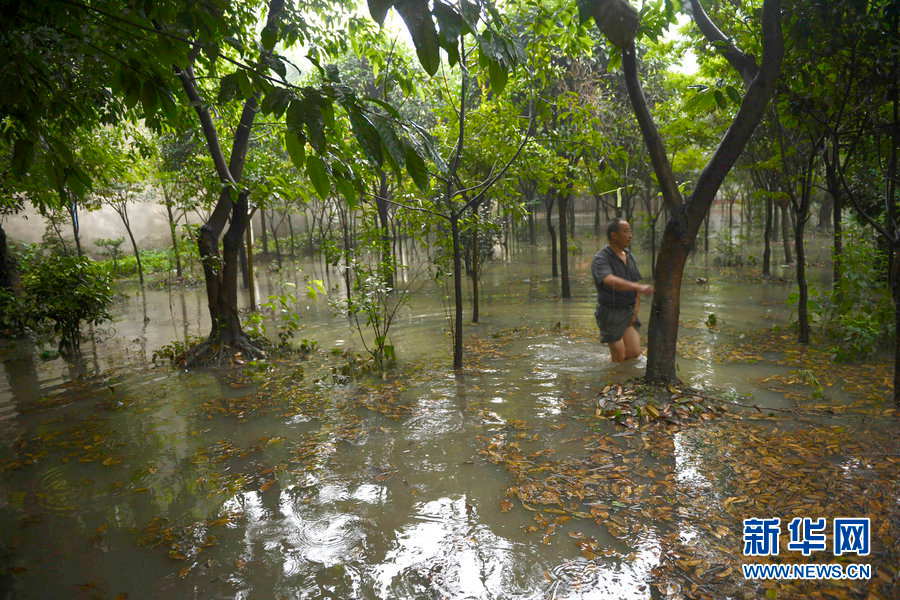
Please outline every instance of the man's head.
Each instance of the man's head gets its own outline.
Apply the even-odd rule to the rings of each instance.
[[[613,246],[620,248],[625,248],[630,244],[632,237],[632,231],[630,225],[626,220],[617,217],[608,223],[607,230],[608,239]]]

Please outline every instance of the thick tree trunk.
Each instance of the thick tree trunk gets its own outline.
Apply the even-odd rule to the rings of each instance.
[[[551,257],[552,277],[558,277],[557,258],[557,242],[556,231],[552,222],[552,211],[555,200],[554,196],[554,192],[550,191],[545,198],[546,214],[546,224],[550,236],[551,250]]]
[[[566,299],[571,298],[568,264],[568,239],[567,234],[569,230],[568,224],[570,195],[567,191],[559,195],[558,200],[560,240],[560,252],[561,298]]]
[[[655,382],[672,382],[676,380],[676,350],[680,309],[680,292],[684,268],[688,255],[688,247],[678,233],[680,228],[675,218],[670,218],[665,229],[658,257],[654,282],[655,286],[648,329],[648,348],[646,374],[647,380]]]
[[[176,226],[171,204],[167,199],[165,203],[167,213],[174,257],[175,259],[176,275],[180,280],[182,277],[182,268],[180,252],[178,245]]]

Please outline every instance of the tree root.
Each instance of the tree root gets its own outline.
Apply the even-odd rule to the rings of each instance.
[[[254,344],[244,334],[229,343],[225,343],[212,337],[188,350],[176,361],[186,368],[211,367],[218,367],[240,365],[249,360],[264,358],[266,355],[265,351]]]

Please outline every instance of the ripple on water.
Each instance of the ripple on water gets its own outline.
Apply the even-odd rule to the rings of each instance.
[[[446,497],[419,504],[415,507],[415,520],[397,531],[392,548],[386,553],[383,561],[372,568],[371,577],[379,598],[468,598],[488,599],[532,597],[529,591],[514,591],[518,582],[532,580],[541,573],[531,573],[534,564],[517,556],[518,547],[510,541],[494,534],[487,526],[480,524],[474,508],[463,495],[453,498]]]
[[[577,558],[560,564],[550,570],[551,583],[547,586],[544,597],[550,597],[562,600],[605,600],[609,598],[620,600],[645,600],[650,594],[651,570],[659,564],[661,551],[658,544],[650,539],[637,550],[634,561],[611,564],[600,559],[592,560]]]

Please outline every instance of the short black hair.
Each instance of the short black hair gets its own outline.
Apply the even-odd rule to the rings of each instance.
[[[626,223],[628,221],[620,217],[616,217],[608,223],[607,228],[607,238],[611,239],[612,234],[619,231],[622,223]]]

